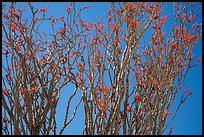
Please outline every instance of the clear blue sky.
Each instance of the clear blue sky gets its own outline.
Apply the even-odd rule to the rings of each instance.
[[[177,134],[181,135],[186,134],[202,134],[202,76],[202,60],[200,65],[194,68],[190,69],[185,81],[185,85],[190,88],[190,89],[193,94],[187,99],[186,103],[182,105],[175,119],[171,125],[173,126],[173,130],[172,134]],[[104,3],[94,2],[84,2],[82,3],[76,3],[76,6],[81,8],[85,5],[91,5],[91,8],[87,9],[82,13],[82,17],[88,21],[94,21],[98,15],[98,18],[102,17],[107,10],[110,3],[102,2]],[[58,2],[53,3],[49,2],[41,3],[43,2],[33,2],[34,8],[41,8],[45,7],[49,5],[49,7],[47,10],[46,15],[48,18],[51,14],[55,17],[66,16],[65,8],[70,4],[67,2]],[[63,134],[81,134],[84,127],[84,116],[82,103],[78,110],[75,118],[72,122],[66,129]],[[57,118],[59,125],[63,123],[64,117],[67,101],[69,94],[73,90],[73,86],[68,86],[62,90],[57,110]],[[195,59],[196,63],[197,58],[202,55],[202,40],[200,39],[198,43],[193,52]],[[167,6],[163,10],[162,14],[167,15],[168,13],[171,17],[173,13],[172,9],[173,3],[167,3]],[[168,18],[164,27],[168,30],[168,26],[172,26],[173,22],[173,18]],[[16,6],[20,8],[25,8],[29,9],[27,3],[17,3]],[[78,102],[80,95],[80,90],[72,103],[73,104]],[[47,25],[42,25],[43,29],[46,33],[50,31]],[[198,19],[193,22],[200,22],[202,15]],[[171,106],[176,109],[177,104]],[[30,15],[30,11],[28,9],[25,15],[29,11],[28,15]],[[179,95],[177,100],[180,99]],[[167,130],[166,135],[169,130]],[[5,74],[3,71],[3,75]]]

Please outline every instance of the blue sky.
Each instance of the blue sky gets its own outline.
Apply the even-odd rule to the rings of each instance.
[[[182,105],[175,119],[171,125],[173,126],[173,130],[172,134],[177,134],[181,135],[186,134],[202,134],[202,76],[202,60],[199,65],[194,68],[190,69],[185,81],[185,85],[190,88],[190,91],[194,94],[187,99],[186,103]],[[102,2],[85,2],[81,3],[76,3],[76,6],[81,8],[85,5],[90,5],[90,8],[86,9],[82,13],[82,18],[86,19],[86,21],[96,21],[96,17],[98,16],[98,18],[102,17],[107,10],[110,3]],[[55,17],[66,16],[65,8],[70,4],[67,2],[57,2],[53,3],[49,2],[44,3],[40,2],[33,2],[34,8],[43,8],[49,5],[49,7],[47,10],[46,15],[48,18],[51,14]],[[83,105],[81,104],[74,119],[64,132],[64,134],[81,134],[84,127],[84,120]],[[68,96],[70,96],[70,91],[71,93],[74,85],[69,85],[62,89],[61,95],[58,106],[57,111],[57,117],[58,123],[63,123],[64,117],[67,101]],[[200,39],[198,43],[193,52],[194,58],[195,58],[194,63],[196,62],[198,57],[202,55],[202,40]],[[171,17],[173,12],[172,10],[173,3],[167,3],[167,6],[163,10],[163,15],[170,14]],[[168,30],[169,26],[172,26],[173,22],[173,18],[170,17],[166,22],[164,27]],[[25,8],[29,9],[27,3],[17,3],[16,6],[20,8]],[[80,91],[79,91],[73,101],[71,105],[76,104],[79,100],[80,95]],[[50,31],[47,25],[42,25],[43,29],[46,33]],[[200,22],[202,15],[198,19],[193,22]],[[173,109],[177,107],[178,103],[171,106]],[[73,108],[71,108],[71,113],[73,112]],[[180,98],[178,95],[177,102]],[[165,133],[168,134],[168,129]],[[30,10],[27,10],[26,14]],[[59,128],[61,127],[59,124]]]

